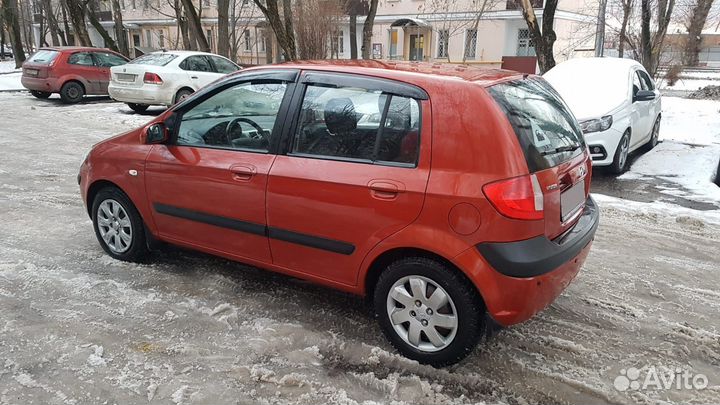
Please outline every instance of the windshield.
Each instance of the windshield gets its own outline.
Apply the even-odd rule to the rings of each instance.
[[[39,50],[31,56],[28,60],[28,62],[45,64],[49,64],[51,62],[56,58],[59,53],[58,51],[50,50]]]
[[[164,66],[177,57],[177,55],[165,53],[151,53],[139,57],[128,63],[131,64],[138,64],[158,66]]]
[[[505,113],[517,136],[526,158],[529,169],[534,172],[555,166],[567,160],[583,150],[585,146],[581,131],[574,117],[557,93],[542,78],[530,78],[501,83],[491,86],[488,90],[492,96]]]

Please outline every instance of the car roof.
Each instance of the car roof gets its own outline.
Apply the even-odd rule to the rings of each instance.
[[[49,47],[43,47],[39,50],[52,50],[61,52],[66,51],[96,51],[111,52],[116,53],[110,49],[104,48],[93,47],[71,46],[51,46]]]
[[[632,67],[642,66],[640,63],[632,59],[612,57],[588,57],[586,58],[576,58],[570,59],[559,64],[556,66],[567,66],[583,68],[590,67],[601,69],[628,69]]]
[[[221,56],[211,53],[198,51],[180,50],[158,50],[160,51],[155,51],[147,54],[171,54],[181,56],[204,55]]]
[[[265,65],[258,67],[245,69],[241,72],[246,72],[259,69],[278,68],[295,68],[303,70],[319,70],[340,73],[352,73],[393,79],[421,85],[424,80],[455,81],[463,81],[476,83],[485,86],[515,78],[521,78],[529,75],[514,71],[482,67],[464,64],[394,61],[364,60],[320,60],[318,61],[301,61],[287,62],[276,65]]]

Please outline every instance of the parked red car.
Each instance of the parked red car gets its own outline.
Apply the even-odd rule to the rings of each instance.
[[[598,209],[589,195],[591,160],[577,123],[555,91],[541,78],[512,72],[446,65],[359,61],[288,64],[248,69],[221,80],[181,102],[145,126],[97,144],[82,164],[78,181],[100,245],[114,259],[140,261],[156,239],[236,260],[372,298],[381,328],[395,347],[407,357],[440,367],[464,359],[487,327],[512,325],[528,319],[551,303],[574,278],[588,254],[599,220]]]
[[[110,67],[127,63],[128,59],[122,55],[108,49],[80,47],[52,47],[48,48],[42,48],[32,55],[23,65],[22,83],[25,88],[29,89],[32,95],[38,98],[45,99],[54,93],[59,93],[62,100],[67,103],[76,103],[82,100],[85,95],[108,95],[107,89],[110,79]]]

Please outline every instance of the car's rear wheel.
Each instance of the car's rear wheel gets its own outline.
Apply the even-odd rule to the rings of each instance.
[[[657,118],[652,129],[650,140],[648,142],[648,150],[650,150],[654,148],[658,145],[659,141],[660,119],[660,117],[657,117]]]
[[[624,173],[628,168],[628,163],[630,144],[630,132],[626,131],[623,135],[616,149],[614,156],[613,161],[610,167],[611,172],[618,175]]]
[[[39,99],[46,99],[50,97],[51,95],[51,93],[47,92],[32,90],[29,92],[35,97]]]
[[[148,252],[143,221],[139,213],[128,197],[120,190],[114,187],[108,187],[99,191],[93,200],[91,212],[96,237],[105,251],[113,258],[120,260],[136,262],[145,257]]]
[[[484,307],[477,292],[470,282],[456,271],[438,261],[422,257],[409,257],[397,261],[389,265],[381,274],[377,282],[374,293],[374,304],[376,316],[384,333],[395,348],[405,356],[421,363],[439,367],[457,363],[468,355],[476,345],[484,329]]]
[[[142,113],[146,111],[149,107],[149,105],[142,104],[128,103],[127,102],[128,107],[134,111],[138,113]]]
[[[83,87],[80,83],[73,81],[64,84],[61,89],[60,94],[62,101],[66,103],[76,103],[81,101],[85,95],[85,91]]]
[[[185,88],[179,90],[176,94],[174,101],[176,104],[190,96],[193,92],[193,90]]]

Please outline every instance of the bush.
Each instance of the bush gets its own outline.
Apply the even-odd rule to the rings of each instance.
[[[671,66],[665,76],[665,80],[667,84],[667,86],[672,87],[678,81],[679,77],[683,70],[683,66],[678,64]]]

